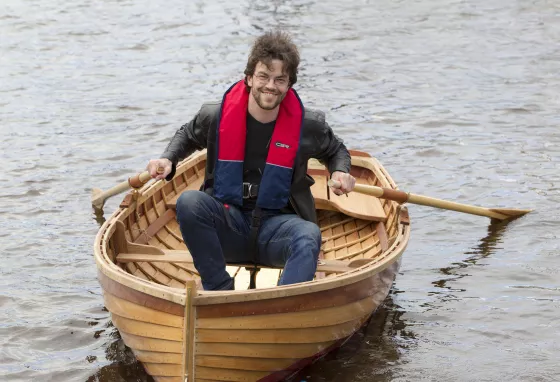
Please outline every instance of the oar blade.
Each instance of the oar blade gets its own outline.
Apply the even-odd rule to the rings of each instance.
[[[532,211],[533,210],[527,209],[519,209],[499,208],[492,208],[488,210],[507,216],[506,217],[506,219],[510,219],[519,217],[524,215]]]
[[[93,188],[92,190],[92,194],[91,198],[92,206],[98,209],[102,209],[104,205],[105,199],[103,196],[103,192],[101,189],[97,188]]]

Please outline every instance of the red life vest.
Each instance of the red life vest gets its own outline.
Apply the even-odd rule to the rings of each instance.
[[[244,81],[239,81],[230,88],[225,94],[222,101],[216,137],[217,153],[216,163],[214,171],[214,197],[223,202],[241,206],[243,202],[243,165],[245,153],[246,133],[246,118],[250,94],[246,90]],[[284,207],[288,204],[293,170],[299,146],[304,115],[304,109],[298,95],[293,89],[289,89],[280,106],[267,156],[266,163],[259,188],[256,205],[261,208],[274,209],[279,209]]]

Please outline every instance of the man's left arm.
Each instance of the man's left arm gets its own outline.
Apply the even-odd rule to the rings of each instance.
[[[331,175],[331,179],[338,181],[340,185],[338,188],[330,187],[335,194],[340,195],[352,191],[355,184],[355,178],[350,175],[351,161],[351,157],[346,147],[341,139],[336,136],[331,128],[324,119],[324,115],[321,113],[318,120],[313,121],[316,126],[313,126],[316,134],[315,138],[315,142],[320,142],[314,153],[313,157],[317,159],[327,167]]]

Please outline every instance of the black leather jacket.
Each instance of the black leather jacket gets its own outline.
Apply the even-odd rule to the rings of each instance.
[[[307,163],[310,158],[315,158],[325,165],[331,173],[335,171],[349,172],[351,164],[350,154],[343,143],[333,132],[327,123],[323,112],[306,108],[300,145],[292,179],[290,202],[298,215],[308,221],[317,222],[313,196],[309,188],[314,184],[314,179],[307,174]],[[209,194],[213,195],[213,174],[216,156],[216,133],[220,107],[220,103],[205,103],[192,120],[178,129],[161,157],[169,159],[173,164],[173,169],[167,178],[168,181],[174,176],[177,162],[188,156],[197,150],[207,148],[206,176],[203,185],[203,190]]]

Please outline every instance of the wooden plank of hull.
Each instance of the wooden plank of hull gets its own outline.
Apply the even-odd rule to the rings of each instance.
[[[245,357],[234,357],[212,356],[199,356],[195,358],[197,367],[206,367],[218,369],[231,369],[253,371],[274,371],[283,370],[299,360],[299,359],[290,358],[264,359]]]
[[[124,300],[153,309],[158,311],[165,312],[178,316],[184,317],[184,306],[173,302],[146,294],[128,287],[109,278],[102,272],[98,271],[98,279],[104,291],[109,293]]]
[[[183,346],[181,341],[170,340],[166,340],[154,338],[144,337],[126,333],[121,331],[120,333],[121,337],[127,346],[134,350],[141,350],[155,352],[160,352],[181,353],[183,348],[181,347]]]
[[[183,368],[181,364],[169,364],[147,363],[142,363],[148,374],[152,376],[175,377],[181,377]]]
[[[222,381],[257,381],[262,378],[267,376],[270,372],[262,371],[248,371],[244,370],[224,369],[218,369],[203,367],[197,367],[196,377],[199,378],[208,379]]]
[[[236,330],[228,329],[224,330],[208,329],[198,329],[196,337],[197,342],[234,343],[267,343],[271,344],[290,343],[294,344],[299,343],[316,343],[337,340],[349,336],[361,327],[369,314],[357,319],[340,324],[331,326],[311,328],[259,330]]]
[[[195,347],[195,353],[197,357],[203,355],[210,355],[238,357],[273,358],[304,358],[317,353],[321,351],[334,343],[334,340],[329,342],[310,344],[242,344],[220,343],[198,343]]]
[[[219,304],[213,305],[197,305],[197,318],[221,318],[239,316],[250,316],[268,314],[273,314],[303,311],[339,306],[360,300],[374,294],[379,287],[376,277],[369,277],[353,284],[331,289],[329,290],[293,296],[273,299]]]
[[[158,376],[152,378],[157,382],[184,382],[184,378],[182,377],[167,377],[161,376],[157,377]]]
[[[150,323],[180,328],[183,327],[183,317],[178,316],[148,308],[119,298],[108,292],[104,292],[105,307],[113,314],[130,319]]]
[[[172,340],[183,340],[183,330],[179,328],[148,323],[126,318],[112,313],[112,322],[119,330],[119,331],[138,336],[145,337]]]
[[[198,319],[196,323],[196,328],[217,329],[280,329],[321,327],[334,325],[354,320],[357,317],[361,317],[372,312],[378,306],[372,297],[366,297],[366,298],[346,305],[300,312],[294,312],[281,314],[239,317],[213,318]]]
[[[144,363],[150,363],[173,364],[180,364],[182,361],[182,353],[158,352],[147,351],[135,349],[133,351],[135,355],[138,360]]]
[[[368,315],[353,322],[351,326],[342,325],[337,328],[316,328],[304,330],[317,331],[317,338],[321,340],[320,330],[333,334],[337,341],[321,342],[310,344],[296,344],[288,342],[287,344],[268,344],[264,345],[252,343],[246,345],[245,351],[249,353],[245,357],[240,355],[239,349],[231,349],[231,344],[217,343],[222,349],[230,346],[230,350],[235,350],[236,356],[223,356],[201,355],[199,351],[196,355],[197,377],[201,376],[199,372],[202,368],[208,368],[203,376],[219,380],[230,380],[225,376],[238,375],[231,372],[231,368],[245,371],[266,371],[267,375],[260,377],[274,381],[278,381],[311,362],[318,356],[334,345],[340,344],[362,326],[369,316]],[[262,350],[270,350],[282,358],[272,358]],[[290,338],[294,339],[307,334],[295,332]],[[199,338],[199,350],[204,347]],[[263,332],[263,330],[252,330],[251,332]],[[297,354],[298,358],[289,358]],[[273,335],[273,331],[266,331]],[[253,381],[256,379],[247,379]]]
[[[268,374],[257,380],[260,382],[276,382],[285,380],[287,378],[310,363],[331,351],[343,345],[350,337],[348,337],[337,341],[326,344],[322,344],[314,349],[307,349],[312,351],[310,356],[304,356],[300,355],[298,360],[291,364],[277,370],[268,371],[267,373]],[[216,379],[224,376],[224,373],[214,368],[207,371],[209,374],[212,370],[214,372],[210,375],[215,377],[212,379],[201,379],[197,378],[196,381],[207,382],[221,380],[229,380],[227,379]],[[291,351],[287,347],[284,351]],[[249,381],[254,381],[254,379],[246,379]],[[285,357],[285,353],[281,355]],[[232,371],[228,368],[228,372]]]

